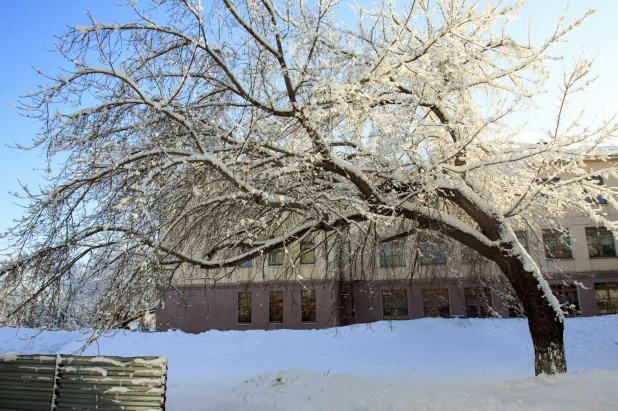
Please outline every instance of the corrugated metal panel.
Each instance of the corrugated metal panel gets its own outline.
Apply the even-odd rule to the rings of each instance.
[[[56,363],[56,356],[32,355],[19,356],[6,354],[0,357],[0,410],[49,410],[51,406],[54,384],[54,379]]]
[[[60,355],[56,356],[21,356],[3,361],[0,356],[0,410],[18,409],[23,410],[120,410],[133,411],[165,409],[165,398],[167,361],[165,357],[88,357]]]
[[[165,381],[167,364],[165,358],[157,357],[93,357],[63,356],[58,373],[56,401],[57,410],[71,409],[140,410],[164,410]]]

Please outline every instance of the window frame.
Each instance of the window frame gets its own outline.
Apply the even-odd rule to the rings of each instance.
[[[277,249],[279,250],[274,250],[270,252],[267,254],[268,264],[269,267],[279,267],[283,266],[284,258],[285,254],[283,249]],[[275,256],[280,255],[280,262],[276,263]]]
[[[605,315],[618,314],[618,282],[604,282],[602,283],[594,283],[595,296],[597,305],[597,315]],[[609,312],[602,312],[599,306],[601,301],[607,301],[608,309]],[[604,291],[606,298],[599,300],[599,294],[603,294]],[[616,296],[612,298],[610,291],[615,291]],[[610,285],[609,287],[606,285]]]
[[[253,259],[251,259],[249,260],[239,264],[238,267],[241,268],[251,268],[253,264]],[[242,255],[243,254],[249,251],[250,249],[246,247],[243,247],[242,251]]]
[[[588,253],[590,258],[594,259],[598,258],[617,257],[616,250],[615,241],[613,233],[609,230],[599,227],[586,227],[585,230],[587,242]],[[602,240],[602,236],[608,236],[611,240],[611,246],[613,250],[613,254],[605,255]],[[590,246],[596,246],[597,251],[599,255],[591,255],[590,250]],[[596,244],[591,244],[591,239],[596,237]]]
[[[387,289],[385,290],[381,290],[382,304],[382,312],[383,320],[393,321],[394,320],[409,320],[409,302],[407,293],[407,289]],[[386,302],[391,301],[391,314],[386,314]],[[399,304],[402,300],[405,304]]]
[[[446,264],[447,260],[446,253],[444,249],[444,242],[437,238],[430,238],[426,236],[423,236],[419,244],[419,251],[421,255],[420,262],[423,265],[435,265]],[[428,248],[431,248],[431,252],[427,251]]]
[[[315,265],[316,261],[316,250],[315,241],[311,240],[300,241],[300,246],[299,257],[300,265],[305,266],[311,266]],[[303,262],[303,258],[308,255],[312,255],[312,262]]]
[[[461,247],[461,260],[462,264],[473,264],[478,254],[476,251],[467,246],[462,244]]]
[[[515,233],[517,239],[524,249],[528,252],[529,252],[529,247],[527,231],[525,230],[516,230]],[[523,243],[522,241],[523,238]]]
[[[238,292],[237,297],[237,325],[252,325],[252,292],[244,292]],[[248,322],[241,320],[241,303],[248,300],[248,315],[249,319]]]
[[[490,289],[486,287],[466,287],[464,290],[464,299],[466,311],[466,317],[471,318],[492,318],[491,310],[493,306],[492,294]],[[472,296],[475,300],[475,304],[468,304],[468,297]],[[471,305],[475,307],[474,311],[470,310]],[[471,311],[475,314],[470,315]],[[487,303],[489,304],[482,304]]]
[[[315,290],[301,290],[301,323],[306,324],[313,324],[317,323],[317,298]],[[306,298],[306,296],[313,296],[310,298]],[[313,319],[310,318],[311,312]]]
[[[284,295],[283,291],[269,291],[269,324],[283,324],[284,320]],[[281,314],[276,319],[273,315],[274,311]],[[273,295],[280,295],[281,298],[273,299]]]
[[[424,317],[429,318],[451,318],[451,311],[450,290],[447,288],[435,289],[431,289],[427,288],[422,290],[423,304]],[[426,304],[427,300],[431,298],[435,298],[435,301],[430,305]],[[441,296],[444,300],[444,296],[446,296],[446,304],[440,304],[440,300]],[[443,313],[440,307],[448,307],[448,313]],[[438,314],[436,315],[427,315],[430,314]]]
[[[526,318],[525,309],[524,311],[523,305],[521,301],[516,294],[514,289],[510,286],[507,286],[505,292],[504,296],[504,300],[507,306],[509,314],[509,318]]]
[[[578,287],[574,284],[567,284],[562,283],[558,284],[550,284],[550,288],[552,292],[559,302],[565,317],[572,317],[581,316],[581,306]],[[576,297],[576,301],[568,301],[567,293],[571,293],[574,292]],[[575,308],[571,308],[570,305],[575,305]],[[569,307],[565,307],[568,303]]]
[[[507,306],[509,314],[509,318],[526,318],[526,315],[523,306],[519,300],[518,299],[514,301],[509,301],[507,302]]]
[[[381,268],[400,267],[405,267],[405,243],[403,239],[391,240],[393,241],[384,242],[379,244],[379,262]],[[388,254],[384,251],[388,246]],[[397,245],[397,247],[393,246]],[[387,261],[387,257],[389,258]]]
[[[565,260],[574,259],[573,255],[573,251],[570,240],[570,233],[568,229],[561,230],[543,229],[542,234],[543,244],[545,252],[545,258],[551,260]],[[553,238],[554,249],[556,250],[556,255],[562,240],[564,244],[568,250],[568,256],[561,255],[555,256],[552,255],[549,248],[547,246],[548,240],[549,238]]]
[[[594,197],[585,196],[584,200],[589,203],[599,205],[608,205],[607,200],[600,194]],[[588,178],[585,180],[593,182],[594,181],[598,181],[597,185],[601,186],[605,185],[604,180],[602,176],[595,176]]]

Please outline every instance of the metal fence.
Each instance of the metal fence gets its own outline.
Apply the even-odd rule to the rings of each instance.
[[[165,398],[167,363],[167,357],[119,357],[56,355],[19,355],[5,354],[0,356],[0,410],[85,410],[123,410],[128,411],[165,410]]]

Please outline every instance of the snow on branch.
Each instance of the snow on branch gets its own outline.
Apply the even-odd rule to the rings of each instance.
[[[269,1],[246,4],[226,0],[206,12],[183,0],[171,0],[152,17],[137,12],[136,21],[110,25],[93,20],[91,26],[72,28],[57,46],[68,66],[60,76],[45,78],[51,83],[24,97],[18,107],[24,114],[38,119],[43,125],[33,144],[44,148],[50,167],[47,186],[38,194],[30,192],[26,215],[3,240],[14,255],[3,276],[20,275],[33,285],[28,302],[71,276],[77,268],[105,281],[104,295],[124,299],[119,309],[139,312],[130,298],[152,307],[156,287],[169,287],[180,271],[195,276],[195,269],[220,270],[215,278],[231,277],[226,269],[303,240],[304,236],[352,231],[349,242],[405,221],[406,230],[432,230],[474,249],[498,265],[510,281],[519,286],[518,278],[530,278],[543,292],[535,296],[546,305],[557,306],[534,260],[519,246],[512,228],[539,215],[553,216],[534,226],[553,224],[573,208],[597,223],[613,226],[589,199],[599,195],[616,206],[615,189],[590,182],[598,177],[613,179],[618,175],[617,150],[603,151],[618,129],[614,119],[588,126],[579,119],[565,126],[563,113],[573,101],[568,97],[589,85],[590,64],[582,59],[566,77],[557,120],[544,140],[524,144],[512,138],[517,132],[506,125],[511,114],[526,107],[545,85],[548,52],[586,18],[587,14],[569,23],[559,19],[551,36],[537,45],[513,37],[509,25],[525,2],[490,2],[482,7],[473,2],[416,1],[400,10],[383,1],[370,10],[352,8],[360,22],[354,29],[339,24],[334,2],[275,4]],[[112,309],[106,327],[127,317]],[[119,297],[119,290],[126,286],[129,292]]]

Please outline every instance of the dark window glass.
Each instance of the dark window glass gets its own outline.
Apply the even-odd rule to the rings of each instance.
[[[311,265],[315,264],[315,244],[311,241],[302,241],[300,245],[300,263],[303,265]]]
[[[470,318],[485,318],[492,317],[491,310],[492,304],[491,291],[486,288],[465,288],[466,316]]]
[[[422,292],[423,296],[424,314],[425,317],[437,317],[450,318],[450,308],[449,289],[424,289]]]
[[[509,318],[523,318],[525,317],[525,313],[523,307],[519,301],[511,303],[509,302],[508,306],[509,314]]]
[[[601,257],[616,256],[616,253],[613,233],[605,229],[593,227],[587,227],[586,230],[587,244],[590,257]]]
[[[252,267],[252,261],[254,260],[249,260],[244,262],[240,264],[239,263],[239,267]],[[242,252],[243,254],[248,252],[251,250],[248,248],[243,248]]]
[[[589,196],[585,198],[585,201],[589,203],[600,204],[607,204],[607,200],[601,195],[598,195],[594,197],[589,197]],[[587,180],[593,183],[593,184],[601,186],[605,184],[604,183],[603,178],[599,176],[591,177],[591,178]]]
[[[612,314],[618,314],[618,282],[613,283],[599,283],[595,284],[595,292],[597,304],[598,313],[599,315]]]
[[[238,292],[238,324],[251,324],[251,312],[252,294],[249,292]]]
[[[525,312],[522,304],[520,300],[517,296],[515,292],[511,287],[507,286],[505,292],[505,296],[506,302],[509,312],[509,318],[520,318],[525,317]]]
[[[580,310],[577,287],[571,284],[568,285],[564,284],[560,284],[556,285],[550,285],[552,292],[558,300],[565,316],[577,316],[581,314]]]
[[[316,323],[316,294],[314,290],[312,291],[302,291],[302,323]]]
[[[281,291],[269,292],[269,323],[283,323],[283,292]]]
[[[404,266],[404,242],[401,240],[395,240],[389,242],[381,243],[379,255],[380,259],[380,266],[383,267]]]
[[[545,248],[545,254],[546,258],[555,259],[568,259],[572,258],[572,252],[570,244],[570,239],[568,231],[543,230],[543,240]]]
[[[474,262],[475,258],[478,254],[475,251],[468,247],[464,245],[462,245],[461,252],[462,259],[462,263],[466,264],[470,264]]]
[[[383,290],[382,293],[383,320],[408,320],[408,305],[407,290]]]
[[[419,251],[421,259],[421,264],[429,265],[430,264],[446,264],[446,255],[444,250],[443,243],[438,239],[431,239],[427,237],[423,237],[420,242]]]
[[[269,253],[268,254],[268,265],[271,266],[279,266],[283,265],[284,250],[277,250]]]

